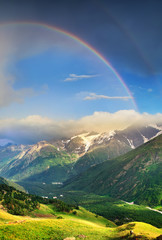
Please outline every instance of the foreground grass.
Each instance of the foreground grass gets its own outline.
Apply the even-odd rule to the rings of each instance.
[[[108,239],[112,240],[121,239],[130,239],[135,236],[142,236],[144,237],[139,239],[154,239],[161,234],[162,234],[162,230],[148,224],[139,222],[134,222],[130,223],[117,227],[113,223],[82,208],[76,211],[75,215],[73,212],[69,213],[59,213],[54,210],[51,205],[47,206],[43,205],[42,204],[40,209],[33,213],[42,214],[42,218],[37,217],[33,218],[26,217],[14,216],[0,209],[0,239],[5,240],[13,239],[14,240],[41,240],[45,239],[58,240],[62,240],[67,237],[75,237],[75,239],[80,239],[82,234],[86,240],[104,240]],[[135,233],[130,237],[130,229]],[[48,214],[53,218],[44,218]],[[63,218],[61,219],[57,219],[58,216]]]
[[[2,206],[0,206],[0,225],[4,225],[2,224],[7,223],[11,221],[11,222],[16,221],[22,220],[22,218],[23,217],[19,216],[12,215],[3,210],[2,211]]]
[[[6,239],[4,240],[13,239],[17,240],[19,239],[23,240],[40,239],[49,239],[62,240],[67,237],[74,237],[79,240],[79,235],[85,235],[87,240],[118,239],[122,239],[120,238],[128,239],[131,228],[136,236],[142,235],[143,237],[147,237],[147,239],[153,239],[162,234],[162,231],[150,225],[143,223],[137,223],[135,222],[130,224],[126,224],[122,226],[115,228],[106,228],[85,220],[53,219],[46,219],[40,220],[36,219],[34,220],[27,220],[24,222],[10,225],[6,225],[0,226],[0,239]]]
[[[0,239],[24,239],[28,240],[35,239],[52,239],[61,240],[67,237],[76,237],[81,234],[87,236],[87,239],[105,239],[105,237],[113,236],[113,231],[111,228],[110,230],[104,227],[99,226],[96,224],[88,222],[89,221],[79,220],[57,219],[53,219],[47,220],[49,219],[43,220],[29,220],[25,222],[15,225],[0,226]]]

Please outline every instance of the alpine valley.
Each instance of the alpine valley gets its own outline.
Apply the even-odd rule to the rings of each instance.
[[[119,156],[132,150],[143,144],[162,133],[162,125],[136,126],[132,126],[121,131],[113,131],[102,133],[90,132],[92,133],[83,133],[79,135],[71,137],[70,139],[65,139],[50,141],[51,142],[43,141],[39,142],[33,145],[20,145],[8,144],[0,147],[0,175],[10,180],[17,181],[21,181],[48,183],[62,183],[68,179],[79,174],[96,165]]]
[[[0,218],[1,223],[0,236],[3,239],[31,239],[34,235],[34,239],[46,239],[50,235],[51,239],[78,239],[82,238],[91,239],[160,239],[162,233],[160,228],[162,225],[161,209],[162,199],[161,172],[162,174],[162,124],[155,124],[153,125],[135,125],[120,131],[113,131],[101,133],[92,132],[88,132],[73,136],[68,139],[62,139],[47,141],[42,141],[32,145],[18,145],[8,142],[7,144],[0,147],[0,197],[1,201]],[[68,238],[70,233],[67,226],[71,226],[73,230],[73,238]],[[41,229],[37,233],[37,224],[41,225]],[[33,233],[28,235],[28,229],[31,229]],[[8,227],[9,231],[6,236],[6,227]],[[23,228],[24,235],[22,235],[22,228]],[[19,228],[15,226],[17,224]]]

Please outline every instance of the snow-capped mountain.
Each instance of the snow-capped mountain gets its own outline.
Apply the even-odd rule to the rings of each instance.
[[[89,151],[92,150],[97,147],[105,146],[113,139],[119,142],[122,142],[129,146],[132,150],[133,149],[139,146],[162,133],[162,125],[149,125],[147,126],[132,126],[126,129],[119,131],[112,131],[101,133],[94,133],[96,132],[89,133],[85,133],[75,136],[74,136],[69,139],[64,140],[60,141],[55,141],[51,143],[59,148],[65,149],[68,152],[72,152],[81,155],[83,155]]]
[[[83,133],[72,137],[68,139],[64,139],[56,141],[42,141],[32,145],[12,145],[5,147],[6,146],[0,148],[0,175],[14,180],[25,179],[38,181],[39,180],[48,182],[57,181],[62,182],[71,176],[82,172],[93,166],[105,161],[110,160],[127,152],[139,146],[162,133],[162,125],[149,125],[147,126],[132,126],[121,131],[112,131],[101,133],[92,132],[90,133]]]

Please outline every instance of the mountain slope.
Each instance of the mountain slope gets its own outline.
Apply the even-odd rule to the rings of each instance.
[[[15,146],[13,145],[5,147],[0,147],[0,175],[14,181],[39,181],[47,183],[58,182],[62,182],[72,177],[85,171],[93,166],[121,155],[133,149],[159,134],[162,132],[162,128],[161,125],[150,125],[146,126],[133,126],[121,131],[111,131],[103,133],[97,133],[95,132],[79,134],[68,139],[57,140],[48,142],[46,141],[41,141],[34,145],[21,146]]]
[[[124,155],[112,160],[107,161],[91,168],[84,173],[66,183],[66,188],[69,189],[85,190],[103,195],[105,194],[125,200],[130,201],[135,201],[136,203],[140,203],[152,205],[157,205],[161,203],[162,191],[161,181],[162,165],[162,134],[154,139],[148,142],[141,146],[136,149],[129,152]]]
[[[147,126],[132,126],[128,128],[121,131],[112,131],[99,134],[94,133],[92,134],[85,134],[79,135],[79,137],[80,141],[84,142],[86,151],[85,152],[76,162],[73,169],[74,170],[73,174],[79,174],[83,172],[89,168],[103,162],[114,158],[130,151],[130,150],[135,148],[148,141],[152,138],[161,133],[162,133],[162,129],[161,125],[149,125]],[[72,138],[72,141],[79,138],[78,137],[76,138]],[[84,148],[82,143],[82,152]],[[72,142],[69,140],[68,145]]]
[[[106,147],[109,142],[109,141],[113,140],[117,142],[121,142],[126,145],[128,147],[133,149],[139,146],[162,133],[162,124],[156,124],[152,125],[134,125],[127,128],[123,130],[114,131],[110,131],[102,133],[91,132],[89,133],[83,133],[72,137],[68,139],[64,139],[56,141],[51,141],[50,143],[58,148],[63,149],[68,152],[71,153],[75,153],[81,156],[90,151],[99,147]]]
[[[110,139],[108,143],[104,146],[97,147],[90,151],[89,151],[84,155],[77,160],[73,168],[76,174],[79,174],[85,171],[89,168],[106,161],[107,160],[109,160],[121,155],[131,150],[131,148],[125,143],[120,141],[116,141],[113,137],[112,139]]]
[[[42,172],[46,171],[52,167],[54,168],[54,172],[56,172],[56,177],[54,173],[53,176],[53,181],[62,181],[67,179],[68,174],[70,171],[72,166],[75,161],[76,157],[74,154],[69,154],[64,151],[60,150],[54,146],[45,141],[42,141],[32,146],[26,150],[23,151],[14,158],[6,165],[0,170],[0,174],[5,177],[11,179],[15,181],[25,179],[34,175],[39,174]],[[57,169],[60,169],[60,174],[58,173]],[[37,180],[39,181],[39,177]]]
[[[72,218],[65,217],[62,219],[42,219],[38,218],[34,219],[29,219],[21,218],[21,220],[16,221],[1,225],[0,228],[0,239],[26,240],[30,240],[30,239],[34,240],[38,239],[43,240],[43,239],[72,240],[76,239],[99,240],[103,240],[107,239],[116,240],[123,239],[127,240],[134,239],[149,240],[158,239],[162,232],[161,230],[148,224],[139,222],[134,222],[123,225],[115,228],[103,226],[95,223],[93,221],[89,221],[82,219],[71,217]],[[130,229],[134,233],[130,237]]]
[[[3,184],[4,186],[4,184],[8,186],[12,187],[19,191],[25,192],[25,189],[21,186],[15,183],[4,178],[0,177],[0,184]]]
[[[28,146],[22,145],[8,145],[6,146],[0,146],[0,168],[1,168],[7,164],[16,156],[23,151],[27,149],[28,149],[29,146],[27,145]]]

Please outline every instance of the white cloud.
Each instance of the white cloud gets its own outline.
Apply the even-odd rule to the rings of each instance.
[[[9,105],[14,102],[21,103],[23,103],[25,97],[30,97],[34,95],[35,95],[34,90],[31,88],[22,88],[19,90],[15,90],[13,86],[13,83],[9,80],[1,73],[0,76],[0,107],[4,107]]]
[[[38,116],[30,116],[26,118],[22,119],[0,119],[0,139],[9,139],[17,143],[34,143],[41,140],[47,140],[68,137],[78,134],[82,132],[91,132],[89,131],[103,132],[113,130],[120,130],[128,127],[133,124],[146,124],[153,123],[162,122],[162,114],[153,115],[146,113],[141,114],[133,110],[122,110],[114,113],[104,112],[96,112],[92,115],[86,116],[77,120],[58,121],[44,117]]]
[[[23,39],[16,41],[17,37],[14,35],[12,31],[6,30],[3,28],[1,28],[0,35],[0,87],[0,108],[5,107],[15,102],[18,103],[23,103],[23,102],[26,97],[30,97],[34,95],[35,94],[33,89],[31,88],[27,88],[15,89],[16,76],[10,74],[8,68],[14,65],[14,61],[20,57],[20,55],[21,55],[25,54],[26,50],[23,50],[23,46],[22,45]]]
[[[149,92],[151,92],[154,91],[150,88],[146,90]]]
[[[68,77],[64,80],[65,82],[76,81],[83,79],[93,78],[99,76],[97,75],[81,75],[73,74],[69,74],[69,77]]]
[[[132,99],[132,97],[130,96],[112,96],[98,95],[95,93],[89,93],[89,96],[87,96],[82,100],[92,100],[107,99],[112,99],[110,100],[115,99],[125,100]]]

